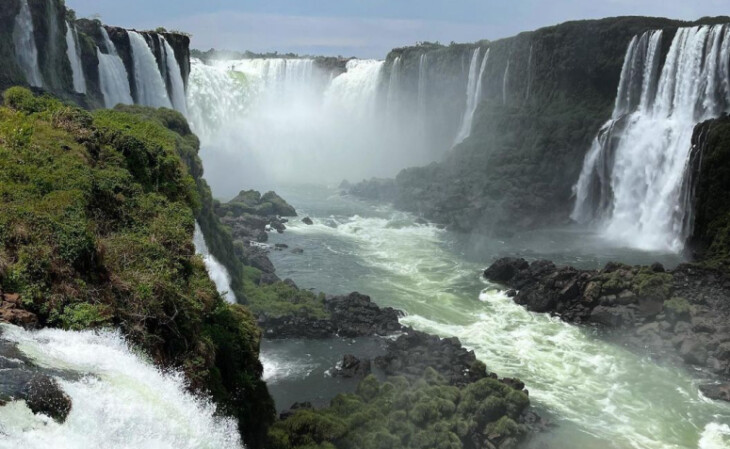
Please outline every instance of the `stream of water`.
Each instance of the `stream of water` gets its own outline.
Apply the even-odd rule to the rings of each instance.
[[[516,237],[511,240],[462,238],[430,225],[419,225],[411,215],[341,196],[334,189],[314,188],[278,189],[301,213],[313,217],[314,225],[308,226],[295,218],[284,235],[272,235],[271,243],[286,243],[291,248],[303,248],[303,254],[277,250],[271,253],[280,278],[293,278],[301,287],[337,294],[357,290],[370,295],[380,305],[397,307],[406,313],[403,323],[445,337],[456,336],[500,376],[518,376],[527,384],[534,407],[557,425],[552,431],[534,438],[528,445],[535,448],[652,448],[686,448],[717,449],[730,447],[730,404],[709,401],[697,390],[703,374],[690,372],[684,367],[663,365],[600,338],[591,329],[569,325],[547,315],[532,313],[513,303],[498,287],[481,279],[481,270],[498,256],[510,254],[533,258],[540,256],[583,267],[597,267],[612,259],[641,264],[659,260],[669,266],[681,261],[672,254],[648,253],[608,246],[600,237],[566,229]],[[279,345],[273,353],[265,347],[263,355],[273,394],[290,371],[303,379],[295,346]],[[315,372],[316,362],[308,361],[307,373]],[[270,374],[275,360],[278,375]]]

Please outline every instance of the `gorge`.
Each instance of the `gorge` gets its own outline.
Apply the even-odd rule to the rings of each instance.
[[[426,42],[392,50],[384,60],[190,50],[190,37],[178,32],[129,30],[78,17],[59,0],[5,0],[0,17],[0,90],[4,91],[0,115],[0,415],[0,448],[56,447],[441,448],[730,448],[728,267],[730,112],[730,17],[685,22],[661,18],[627,17],[570,22],[498,40],[446,45]],[[63,420],[38,411],[32,399],[34,382],[45,382],[52,396],[71,403]]]

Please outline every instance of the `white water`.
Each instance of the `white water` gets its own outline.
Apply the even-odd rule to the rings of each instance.
[[[390,124],[395,125],[395,119],[398,115],[400,106],[401,106],[399,99],[401,78],[401,57],[399,56],[394,59],[390,68],[390,72],[388,84],[388,88],[386,100],[386,110],[390,118]]]
[[[193,60],[188,92],[188,114],[194,131],[201,137],[202,149],[201,154],[214,189],[220,195],[233,195],[241,189],[240,179],[246,179],[246,186],[266,189],[281,183],[297,181],[310,183],[339,182],[343,179],[359,180],[367,176],[394,176],[401,168],[427,163],[433,160],[421,122],[413,119],[414,111],[400,105],[397,94],[391,95],[392,107],[387,114],[380,114],[379,94],[384,61],[364,60],[347,61],[346,72],[334,77],[311,60],[292,59],[252,59],[237,61],[219,61],[208,64]],[[398,75],[392,74],[394,86],[398,84]],[[384,88],[381,101],[387,100]]]
[[[215,406],[209,401],[196,397],[187,391],[183,376],[176,372],[162,372],[141,355],[132,350],[118,332],[76,332],[48,329],[36,332],[26,331],[14,326],[0,325],[3,340],[17,343],[19,350],[41,367],[67,371],[79,377],[74,380],[58,379],[61,387],[72,400],[72,409],[65,423],[60,424],[42,415],[33,415],[23,402],[14,402],[0,408],[0,449],[98,449],[201,449],[242,448],[235,421],[216,415]]]
[[[503,104],[507,104],[508,83],[509,79],[510,62],[508,59],[503,76],[502,90]]]
[[[66,23],[67,30],[66,34],[67,54],[72,71],[74,90],[78,93],[86,94],[86,81],[79,52],[78,43],[78,38],[75,30],[70,22]]]
[[[683,223],[689,207],[681,201],[681,189],[687,166],[693,129],[696,124],[730,110],[730,82],[728,58],[730,51],[730,25],[679,28],[662,68],[658,69],[661,32],[649,32],[632,40],[627,51],[612,119],[603,126],[586,157],[581,175],[575,187],[576,202],[572,217],[579,222],[597,220],[607,237],[637,248],[678,251],[683,248],[687,230]]]
[[[502,376],[516,376],[526,382],[533,404],[556,421],[558,426],[535,443],[534,448],[589,449],[727,449],[730,442],[726,433],[730,415],[730,404],[705,399],[697,388],[701,382],[682,367],[664,366],[597,337],[590,328],[573,326],[548,315],[532,313],[517,305],[495,286],[480,280],[482,266],[465,260],[452,250],[449,233],[430,226],[415,225],[413,217],[381,208],[367,212],[355,208],[361,215],[350,215],[342,200],[329,198],[320,205],[296,205],[298,210],[315,218],[313,227],[292,221],[285,235],[271,237],[305,249],[303,257],[280,254],[275,262],[280,275],[291,277],[303,288],[311,287],[337,293],[355,290],[366,292],[381,305],[397,307],[407,313],[402,323],[445,337],[456,336],[495,372]]]
[[[145,106],[173,108],[168,96],[166,85],[159,70],[155,57],[146,40],[140,33],[133,31],[128,31],[132,52],[132,56],[134,67],[134,76],[137,93],[137,99],[136,103]]]
[[[428,62],[428,57],[427,53],[422,53],[419,58],[418,85],[418,93],[417,99],[419,115],[423,120],[426,114],[426,98],[428,86],[428,74],[427,70]]]
[[[474,116],[477,107],[481,99],[482,87],[482,81],[489,57],[490,48],[486,50],[479,66],[479,59],[481,48],[477,47],[474,51],[471,61],[468,78],[466,94],[466,106],[459,132],[455,141],[455,145],[461,142],[470,135]]]
[[[167,69],[167,73],[171,83],[171,99],[173,107],[184,115],[187,115],[187,111],[185,86],[180,67],[177,60],[173,49],[164,37],[165,36],[159,36],[163,46],[165,61]]]
[[[118,104],[133,104],[134,102],[131,95],[128,74],[123,62],[118,53],[105,28],[101,26],[101,31],[106,49],[106,53],[104,53],[97,47],[97,54],[99,61],[99,66],[100,86],[103,94],[106,108],[111,108]]]
[[[13,34],[13,39],[17,62],[24,73],[27,81],[32,86],[39,87],[43,87],[43,81],[38,62],[38,54],[34,36],[34,29],[30,9],[27,0],[20,0],[21,9],[15,19]]]
[[[230,275],[226,268],[210,253],[201,229],[196,221],[193,241],[197,254],[201,255],[205,264],[206,268],[211,279],[216,285],[217,289],[227,302],[233,304],[237,303],[237,299],[230,286]]]

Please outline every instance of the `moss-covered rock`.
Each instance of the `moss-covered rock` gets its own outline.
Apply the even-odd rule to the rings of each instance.
[[[254,316],[242,306],[226,304],[207,275],[202,259],[195,254],[192,242],[195,216],[203,213],[203,203],[213,203],[203,181],[191,174],[203,175],[194,146],[183,118],[173,111],[135,108],[90,113],[48,97],[37,97],[25,89],[15,88],[4,93],[4,106],[0,108],[0,195],[4,201],[0,213],[0,294],[19,294],[23,308],[37,315],[40,325],[79,329],[107,326],[120,327],[130,340],[148,352],[159,365],[182,368],[194,390],[210,392],[224,412],[238,417],[243,437],[249,447],[261,447],[268,425],[274,420],[274,407],[261,376],[263,370],[258,358],[260,335]]]

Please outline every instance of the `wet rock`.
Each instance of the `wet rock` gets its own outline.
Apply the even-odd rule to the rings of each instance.
[[[524,259],[512,258],[503,258],[498,260],[484,271],[484,277],[489,280],[500,283],[506,283],[513,279],[517,273],[528,268],[529,266],[528,262]]]
[[[295,248],[290,251],[294,254],[303,254],[304,250],[301,248]]]
[[[275,249],[278,250],[282,251],[281,250],[289,248],[290,247],[286,244],[279,243],[275,244]]]
[[[53,378],[39,374],[32,378],[26,387],[25,396],[25,400],[29,408],[36,414],[43,414],[48,416],[60,423],[64,422],[71,410],[72,405],[71,400],[61,389],[57,382]]]
[[[296,284],[292,279],[288,278],[287,278],[282,282],[287,285],[293,288],[298,290],[298,286]]]
[[[309,217],[307,216],[302,219],[302,222],[306,224],[307,225],[313,225],[313,220]]]
[[[590,315],[591,322],[592,321],[609,327],[616,328],[632,324],[634,321],[634,315],[632,310],[623,306],[611,307],[601,306],[597,306],[592,311]]]
[[[717,400],[730,401],[730,383],[723,384],[708,384],[699,386],[701,392],[707,397],[711,399]]]
[[[348,354],[343,357],[343,359],[333,371],[333,376],[339,377],[350,378],[362,377],[363,378],[370,374],[371,370],[371,364],[370,360],[361,361],[353,355]]]
[[[271,285],[276,283],[280,281],[279,277],[275,274],[273,273],[268,273],[262,272],[259,279],[259,285]]]
[[[698,339],[690,337],[685,339],[679,349],[679,354],[686,363],[694,365],[703,366],[706,364],[708,356],[708,352],[704,344]]]

